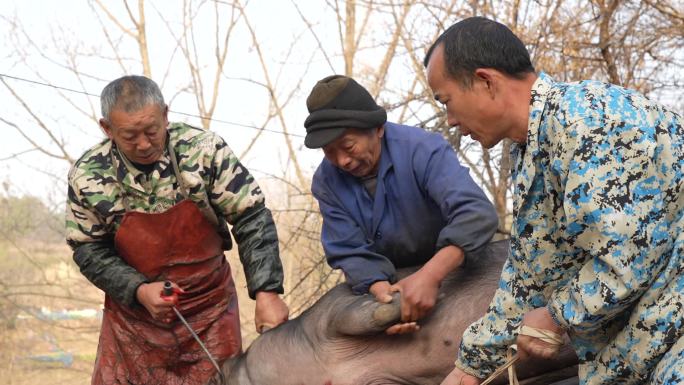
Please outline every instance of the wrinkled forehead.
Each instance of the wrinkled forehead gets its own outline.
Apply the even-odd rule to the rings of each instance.
[[[142,128],[162,122],[165,120],[165,113],[166,109],[161,107],[157,104],[153,103],[154,104],[148,104],[140,108],[127,110],[126,108],[117,106],[110,112],[110,121],[115,127],[124,129],[137,128]]]
[[[134,96],[121,96],[117,99],[115,104],[113,105],[112,112],[118,110],[121,112],[129,114],[134,114],[143,111],[154,111],[162,114],[165,106],[159,104],[154,100],[150,98],[144,98],[136,95]]]

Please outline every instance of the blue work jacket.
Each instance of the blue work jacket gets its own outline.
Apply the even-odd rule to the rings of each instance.
[[[441,135],[427,132],[421,129],[387,122],[382,142],[375,196],[370,195],[360,180],[336,167],[325,158],[319,166],[312,181],[312,191],[318,202],[323,217],[322,242],[328,263],[335,269],[342,269],[354,292],[358,294],[367,292],[371,284],[378,281],[396,281],[395,268],[425,264],[439,249],[453,244],[468,252],[474,251],[489,241],[497,228],[498,220],[494,207],[470,176],[467,168],[461,166],[454,151]]]

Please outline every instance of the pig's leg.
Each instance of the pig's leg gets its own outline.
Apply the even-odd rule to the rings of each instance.
[[[359,296],[353,301],[343,306],[338,313],[333,315],[333,332],[337,334],[346,335],[368,335],[377,334],[384,331],[390,326],[399,322],[401,314],[399,293],[395,293],[392,302],[388,304],[378,303],[372,295],[367,295]]]

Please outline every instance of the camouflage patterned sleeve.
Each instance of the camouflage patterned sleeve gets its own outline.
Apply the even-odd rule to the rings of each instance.
[[[78,163],[69,175],[68,197],[66,215],[67,242],[74,251],[73,258],[83,275],[92,283],[118,302],[132,307],[137,304],[135,293],[139,285],[147,281],[145,277],[117,255],[112,240],[112,235],[107,233],[105,224],[99,218],[96,211],[89,202],[80,193],[79,181],[89,179],[79,176]]]
[[[591,257],[570,282],[554,293],[549,308],[564,326],[587,332],[600,329],[609,321],[629,307],[650,287],[669,262],[673,239],[683,230],[677,216],[681,214],[680,199],[673,193],[682,185],[681,174],[677,172],[684,164],[684,151],[673,145],[674,150],[661,144],[657,134],[668,130],[643,126],[624,127],[624,122],[605,120],[599,121],[586,119],[585,126],[567,153],[574,154],[568,163],[564,208],[568,221],[565,240]],[[589,130],[593,133],[598,131],[601,135],[587,135]],[[621,149],[618,154],[613,148]]]
[[[275,291],[283,294],[283,270],[279,255],[279,248],[276,228],[270,211],[265,207],[263,194],[253,177],[237,158],[226,144],[220,137],[217,137],[216,151],[212,163],[212,169],[215,171],[209,193],[212,206],[233,226],[232,232],[238,245],[240,257],[245,273],[250,297],[254,299],[257,291]]]
[[[87,191],[87,188],[81,188],[79,185],[81,180],[87,180],[85,176],[81,175],[82,172],[77,168],[79,164],[78,162],[72,170],[69,175],[66,215],[66,239],[68,244],[73,248],[77,245],[88,242],[99,241],[107,238],[106,225],[97,214],[97,212],[90,202],[83,195],[83,191]]]

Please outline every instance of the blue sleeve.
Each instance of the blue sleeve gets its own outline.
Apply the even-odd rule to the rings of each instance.
[[[392,263],[384,256],[371,251],[372,240],[368,240],[359,226],[331,193],[325,183],[315,176],[312,185],[312,192],[318,201],[323,220],[321,236],[322,243],[328,263],[334,269],[342,269],[352,290],[356,294],[363,294],[368,292],[370,286],[376,281],[396,281],[395,269]]]
[[[473,252],[485,245],[490,241],[498,226],[498,218],[495,208],[480,188],[469,175],[469,170],[460,165],[456,153],[442,137],[435,137],[430,141],[426,141],[425,146],[419,146],[414,155],[414,164],[416,168],[416,174],[429,197],[438,204],[443,217],[447,220],[447,225],[440,231],[436,246],[437,250],[449,245],[459,246],[464,252]]]

